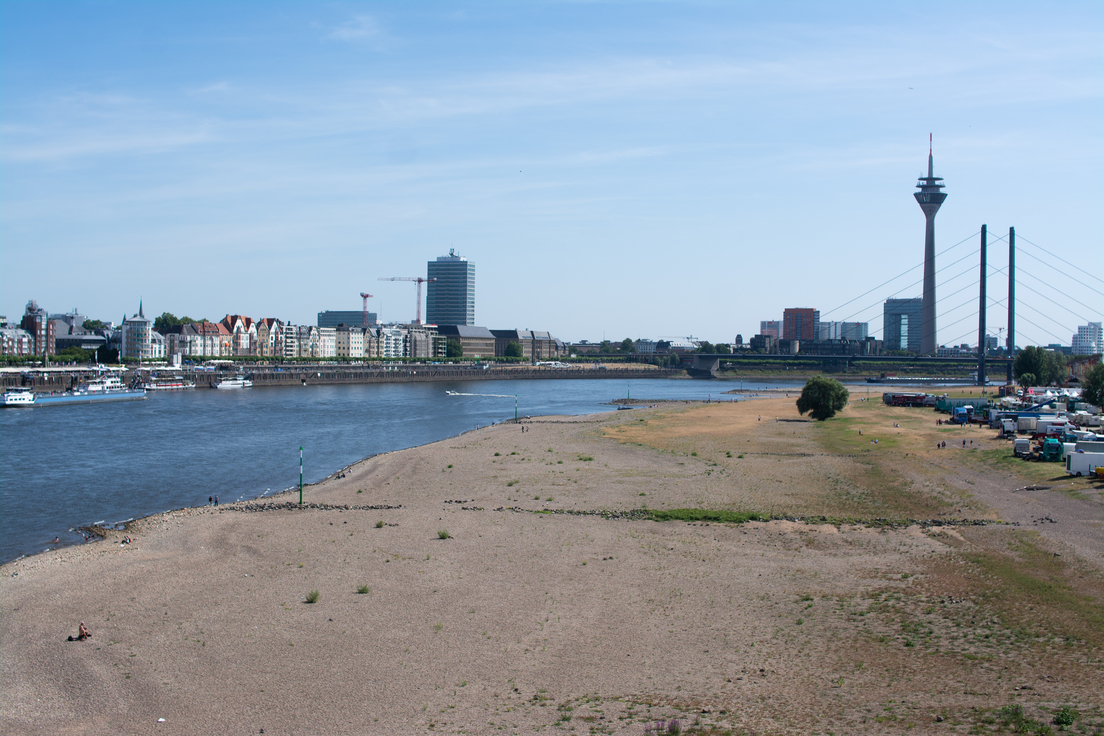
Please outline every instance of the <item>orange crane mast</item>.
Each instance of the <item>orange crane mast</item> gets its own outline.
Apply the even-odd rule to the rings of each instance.
[[[436,282],[437,278],[407,277],[387,277],[378,279],[381,281],[405,281],[416,282],[417,286],[417,296],[416,317],[415,324],[421,324],[422,283]]]

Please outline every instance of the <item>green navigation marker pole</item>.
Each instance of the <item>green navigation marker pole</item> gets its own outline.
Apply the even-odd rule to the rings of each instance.
[[[301,445],[300,450],[300,472],[299,495],[299,505],[302,505],[303,501],[303,449]]]

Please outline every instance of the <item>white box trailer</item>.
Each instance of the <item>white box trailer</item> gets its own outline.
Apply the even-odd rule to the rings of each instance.
[[[1078,476],[1094,474],[1096,467],[1104,467],[1104,453],[1073,452],[1066,455],[1066,472],[1070,475]]]
[[[1013,448],[1015,458],[1016,457],[1029,457],[1032,453],[1031,440],[1027,438],[1015,438]]]
[[[1051,426],[1064,426],[1066,423],[1066,419],[1054,417],[1044,418],[1041,417],[1036,420],[1035,432],[1040,433],[1046,433]]]
[[[1017,430],[1023,432],[1035,432],[1037,420],[1035,417],[1019,417],[1017,421]]]
[[[1075,451],[1089,453],[1104,453],[1104,441],[1088,440],[1077,440]]]

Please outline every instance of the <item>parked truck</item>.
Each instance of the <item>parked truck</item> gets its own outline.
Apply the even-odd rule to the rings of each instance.
[[[1031,439],[1024,437],[1026,438],[1017,438],[1014,440],[1013,451],[1014,456],[1026,459],[1030,459],[1032,455],[1032,448]]]
[[[1066,472],[1070,475],[1078,476],[1095,474],[1098,468],[1104,467],[1104,453],[1073,452],[1066,455]]]
[[[1061,462],[1063,451],[1062,443],[1058,439],[1051,437],[1044,440],[1042,446],[1040,456],[1040,460],[1047,462]]]
[[[969,424],[973,415],[974,406],[969,405],[954,407],[951,410],[951,417],[949,421],[956,424]]]

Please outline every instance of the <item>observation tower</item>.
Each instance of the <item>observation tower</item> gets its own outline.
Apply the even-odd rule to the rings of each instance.
[[[921,355],[935,355],[937,350],[936,323],[935,237],[935,216],[948,194],[941,191],[944,187],[943,178],[933,176],[933,159],[931,145],[931,135],[929,135],[929,152],[927,176],[919,178],[917,186],[919,191],[913,194],[926,217],[924,272],[923,283],[920,351]]]

